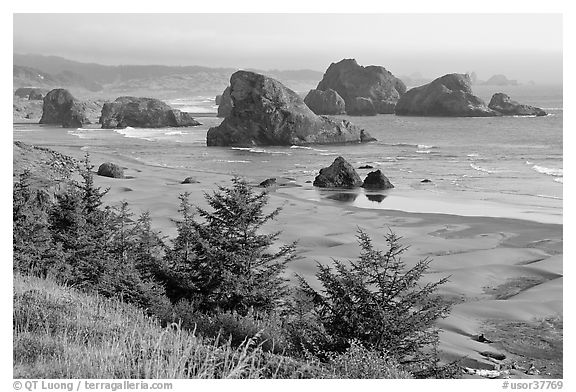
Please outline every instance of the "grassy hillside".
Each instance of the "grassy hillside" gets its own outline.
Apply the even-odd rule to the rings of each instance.
[[[233,348],[226,342],[205,339],[175,325],[164,328],[155,320],[145,315],[142,310],[122,302],[84,293],[77,290],[59,285],[50,280],[16,274],[14,278],[13,345],[13,378],[20,378],[309,378],[358,378],[362,377],[399,378],[410,378],[408,374],[391,364],[384,366],[373,358],[363,358],[364,353],[355,348],[329,364],[320,364],[300,361],[287,357],[263,352],[252,340],[248,340],[238,348]]]

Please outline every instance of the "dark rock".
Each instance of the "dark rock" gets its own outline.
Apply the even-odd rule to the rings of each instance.
[[[420,183],[429,183],[433,182],[429,179],[424,179],[420,181],[422,182]]]
[[[232,111],[222,122],[219,126],[210,128],[207,134],[207,146],[293,145],[322,144],[356,142],[365,142],[375,140],[365,131],[353,125],[348,120],[335,120],[327,117],[315,115],[306,105],[300,96],[274,79],[256,73],[245,71],[238,71],[231,76],[230,94],[233,104]]]
[[[396,105],[395,110],[395,115],[432,116],[471,117],[483,117],[500,116],[498,112],[488,108],[483,100],[473,95],[471,88],[471,82],[469,76],[464,74],[448,74],[435,80],[428,84],[414,88],[406,92],[399,100]]]
[[[307,180],[307,181],[304,182],[306,183],[312,183],[312,181],[311,180]]]
[[[362,185],[363,188],[368,189],[389,189],[394,187],[386,176],[379,170],[375,170],[377,171],[369,172]]]
[[[192,184],[201,183],[198,181],[193,177],[187,177],[180,183],[183,184]]]
[[[396,103],[402,94],[406,92],[406,87],[402,81],[384,68],[380,66],[369,66],[365,67],[361,66],[353,59],[344,59],[337,63],[333,63],[329,66],[322,79],[318,85],[317,90],[325,91],[329,89],[335,90],[344,100],[346,105],[346,113],[350,115],[372,115],[366,113],[391,113],[390,108],[390,104]],[[363,107],[370,107],[365,101],[357,101],[356,98],[365,98],[371,101],[373,109],[369,110]]]
[[[72,127],[77,128],[90,123],[86,115],[86,105],[78,101],[65,89],[53,89],[44,97],[43,104],[43,112],[39,124],[56,124],[61,125],[64,127]]]
[[[348,115],[355,116],[373,116],[377,115],[376,109],[371,99],[363,97],[354,97],[356,98],[351,98],[347,101],[346,106],[346,110]]]
[[[221,104],[222,96],[221,94],[217,95],[216,94],[215,101],[215,105],[219,105]]]
[[[103,128],[117,128],[134,127],[147,128],[170,127],[196,126],[200,124],[187,113],[183,113],[178,110],[172,108],[165,103],[159,100],[151,98],[123,97],[119,97],[113,102],[108,102],[103,105],[100,120]]]
[[[230,92],[230,86],[228,86],[223,92],[222,96],[221,97],[217,113],[217,117],[219,117],[223,118],[227,117],[231,114],[233,106],[233,103]]]
[[[488,351],[482,351],[484,352],[480,352],[480,355],[498,360],[504,360],[506,357],[506,355],[500,353]]]
[[[347,162],[343,157],[339,156],[334,161],[329,167],[322,168],[312,184],[317,187],[332,188],[354,188],[362,186],[362,181],[350,163]]]
[[[345,103],[342,97],[335,91],[331,89],[324,91],[312,89],[307,95],[304,100],[306,104],[315,114],[322,115],[332,115],[345,114]]]
[[[101,176],[109,177],[114,178],[124,178],[124,172],[123,168],[113,163],[107,162],[100,165],[97,174]]]
[[[369,165],[364,165],[362,166],[361,166],[357,169],[373,169],[373,166]]]
[[[276,178],[270,178],[263,181],[259,184],[259,188],[260,187],[266,188],[271,186],[276,185]]]
[[[548,114],[543,110],[533,106],[521,104],[516,101],[511,100],[509,96],[503,93],[495,93],[492,97],[488,106],[491,109],[499,112],[505,115],[529,116],[533,115],[538,116],[545,116]]]
[[[476,338],[475,336],[475,340],[482,343],[486,343],[488,344],[493,343],[493,342],[485,337],[484,334],[479,334]]]

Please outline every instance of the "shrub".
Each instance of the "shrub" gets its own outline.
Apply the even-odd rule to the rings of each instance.
[[[283,246],[276,252],[271,252],[270,248],[279,236],[279,232],[268,234],[259,234],[260,228],[280,212],[279,208],[265,214],[264,209],[268,202],[268,195],[264,192],[255,194],[247,182],[235,177],[230,188],[220,187],[215,193],[204,195],[212,211],[190,205],[187,192],[180,196],[180,212],[183,219],[177,223],[178,234],[167,254],[166,263],[169,269],[166,275],[166,282],[171,299],[175,302],[181,299],[192,300],[201,311],[216,311],[217,309],[245,314],[252,308],[257,311],[270,311],[284,304],[287,293],[286,279],[282,276],[286,265],[294,256],[294,244]]]
[[[233,311],[219,311],[208,314],[197,310],[195,304],[186,300],[182,300],[173,306],[171,322],[181,323],[182,328],[193,330],[204,337],[215,338],[219,336],[225,341],[229,341],[232,347],[238,347],[248,339],[252,339],[260,346],[263,351],[281,354],[286,354],[291,352],[289,340],[287,338],[287,333],[283,326],[283,319],[276,313],[258,314],[250,309],[247,314],[243,315]]]
[[[438,362],[434,350],[437,345],[437,329],[433,326],[437,319],[447,316],[450,306],[435,293],[439,286],[447,282],[447,277],[434,283],[420,284],[420,279],[429,267],[430,259],[421,260],[413,268],[407,268],[401,260],[401,255],[407,248],[401,245],[397,236],[392,233],[385,236],[389,249],[385,252],[374,248],[372,241],[366,233],[359,229],[358,240],[362,253],[357,261],[350,261],[349,268],[342,261],[334,260],[334,267],[319,265],[317,276],[323,288],[321,292],[314,290],[303,278],[299,277],[301,290],[312,300],[314,317],[323,328],[325,333],[320,341],[312,342],[319,346],[319,354],[326,352],[344,353],[350,346],[352,339],[368,350],[384,353],[402,364],[409,364],[413,368],[421,369]]]

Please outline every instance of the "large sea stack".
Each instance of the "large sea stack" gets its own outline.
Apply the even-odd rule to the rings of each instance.
[[[470,77],[466,74],[447,74],[425,85],[411,89],[404,94],[397,103],[395,109],[395,115],[430,116],[471,117],[487,117],[500,115],[499,113],[487,107],[484,101],[472,93]]]
[[[43,112],[39,124],[49,124],[60,125],[69,128],[78,128],[90,123],[86,115],[86,105],[78,101],[72,96],[70,92],[64,89],[54,89],[47,93],[43,100]]]
[[[546,116],[547,114],[545,111],[537,107],[521,104],[516,101],[512,100],[507,94],[501,93],[495,93],[492,97],[488,106],[491,109],[499,112],[505,115],[530,116]]]
[[[102,128],[118,128],[133,127],[148,128],[171,127],[183,127],[201,125],[189,114],[176,109],[172,109],[169,105],[157,99],[149,98],[125,97],[119,97],[113,102],[108,102],[103,105],[100,121]]]
[[[405,84],[382,66],[360,66],[355,59],[344,59],[339,62],[330,65],[316,89],[320,91],[334,90],[345,100],[346,113],[350,115],[373,115],[377,113],[393,113],[394,105],[406,90]],[[311,90],[309,94],[313,94],[315,90]],[[322,115],[331,113],[318,113]]]
[[[368,133],[345,120],[338,121],[325,117],[316,115],[309,109],[300,96],[276,80],[257,73],[246,71],[237,71],[230,78],[230,94],[233,105],[231,112],[222,122],[219,126],[210,128],[207,134],[207,146],[214,146],[292,145],[323,144],[355,142],[364,142],[374,140]]]

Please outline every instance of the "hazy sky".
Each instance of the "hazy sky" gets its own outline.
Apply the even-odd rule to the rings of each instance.
[[[324,71],[330,63],[345,58],[356,58],[361,65],[383,65],[398,76],[418,72],[431,78],[450,72],[475,71],[482,80],[498,72],[522,81],[533,80],[540,83],[562,83],[562,14],[14,14],[14,52],[56,55],[80,61],[108,64],[142,64],[197,65],[243,68],[276,69],[312,69]]]

